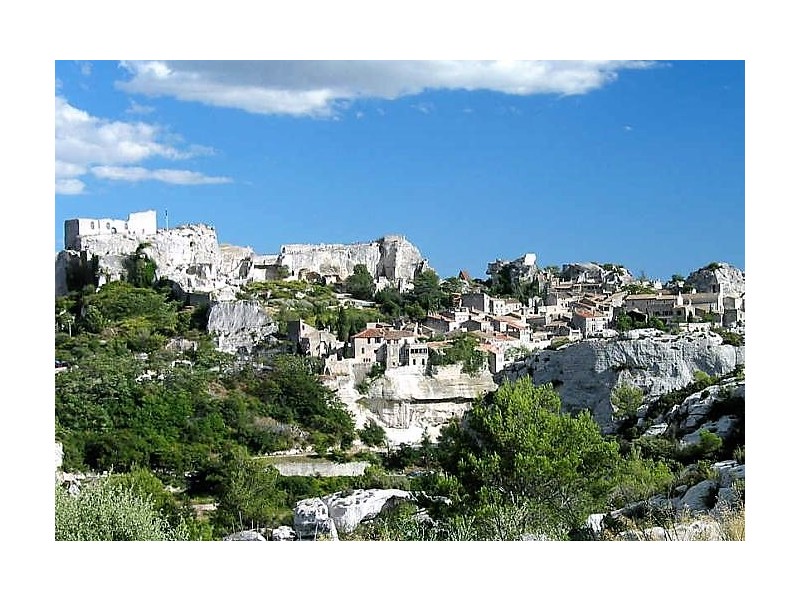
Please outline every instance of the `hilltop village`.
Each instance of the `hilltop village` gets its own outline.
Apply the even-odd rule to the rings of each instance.
[[[714,327],[743,333],[745,314],[744,273],[729,265],[712,263],[688,276],[665,282],[634,278],[623,265],[583,263],[541,268],[533,252],[513,260],[495,260],[487,265],[486,279],[473,279],[464,270],[447,280],[447,291],[419,319],[399,318],[367,322],[363,328],[342,340],[330,327],[319,329],[300,319],[287,322],[287,338],[304,354],[324,360],[326,376],[379,365],[386,370],[413,366],[425,372],[431,351],[443,348],[457,334],[468,334],[478,341],[477,348],[488,355],[487,366],[493,375],[502,371],[506,364],[533,351],[589,338],[612,338],[623,329],[647,326],[678,331],[708,331]],[[278,255],[256,255],[251,249],[218,244],[213,226],[197,225],[157,230],[155,210],[131,214],[127,220],[77,219],[65,222],[65,250],[56,256],[56,295],[65,293],[67,265],[96,256],[99,285],[125,277],[125,257],[140,252],[154,262],[157,276],[167,278],[193,303],[233,303],[250,284],[269,281],[304,282],[328,286],[336,290],[334,305],[375,308],[373,299],[360,299],[347,292],[347,282],[360,266],[376,292],[390,288],[402,293],[414,288],[414,278],[427,271],[433,274],[419,250],[401,236],[389,236],[364,244],[284,245]],[[222,350],[237,351],[251,347],[222,346]]]
[[[126,529],[103,533],[68,507],[86,497],[80,488],[92,480],[118,480],[159,490],[174,530],[143,534],[179,539],[337,539],[337,530],[352,539],[480,539],[669,539],[683,526],[682,539],[725,539],[724,512],[736,506],[735,519],[743,519],[745,274],[732,265],[713,262],[664,282],[633,276],[623,265],[591,262],[540,267],[535,253],[488,262],[483,279],[463,271],[441,279],[417,247],[400,234],[354,244],[287,244],[271,256],[219,242],[213,225],[197,224],[158,229],[154,210],[119,219],[75,219],[65,222],[65,248],[55,256],[56,433],[57,539],[128,539]],[[519,478],[514,473],[538,462],[492,465],[493,456],[508,457],[521,452],[563,467],[564,455],[580,451],[560,482],[580,490],[570,511],[539,493],[552,484],[537,467]],[[524,485],[526,521],[508,520],[509,499],[485,495],[507,476]],[[522,402],[497,423],[487,405]],[[395,515],[380,531],[362,527],[387,512]],[[484,457],[484,443],[514,446]],[[473,419],[484,419],[481,442],[474,439]],[[700,525],[681,522],[686,507]],[[655,527],[666,513],[674,530]],[[475,518],[467,534],[462,529],[464,514]],[[464,471],[465,459],[484,466]],[[412,512],[390,513],[399,502]]]

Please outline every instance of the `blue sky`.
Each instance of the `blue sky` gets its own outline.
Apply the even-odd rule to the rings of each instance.
[[[124,217],[130,212],[156,208],[160,226],[189,223],[213,223],[221,242],[249,246],[259,253],[275,253],[286,243],[342,243],[372,240],[387,234],[405,234],[443,278],[466,268],[474,277],[484,277],[487,262],[535,252],[541,265],[588,261],[623,263],[636,275],[665,278],[688,273],[712,261],[729,262],[744,270],[745,205],[744,194],[744,61],[621,61],[521,62],[353,61],[179,62],[59,61],[55,62],[56,144],[55,248],[63,248],[63,220],[78,217]]]

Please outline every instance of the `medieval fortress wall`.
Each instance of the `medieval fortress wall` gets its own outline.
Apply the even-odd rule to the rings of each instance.
[[[287,270],[290,280],[317,274],[329,281],[343,281],[353,273],[357,264],[365,264],[379,286],[392,285],[405,289],[428,264],[417,248],[402,236],[388,236],[372,242],[349,244],[285,244],[278,255],[257,255],[251,248],[219,244],[215,229],[207,224],[185,225],[169,229],[156,229],[156,210],[130,213],[127,220],[82,218],[65,221],[65,249],[56,256],[56,296],[67,293],[65,272],[69,262],[78,260],[81,253],[99,258],[101,284],[124,278],[126,258],[139,250],[157,264],[156,277],[171,279],[186,293],[208,294],[212,300],[233,300],[242,285],[250,282],[280,278],[280,270]]]
[[[156,210],[141,212],[131,213],[127,220],[111,219],[104,218],[96,219],[79,218],[65,221],[65,249],[80,251],[84,249],[81,241],[84,236],[92,238],[110,236],[120,234],[140,239],[156,233],[157,227]]]

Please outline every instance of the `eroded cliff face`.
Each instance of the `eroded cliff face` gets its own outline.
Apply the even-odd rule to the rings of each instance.
[[[212,304],[209,312],[208,325],[208,331],[216,337],[218,350],[233,354],[242,353],[251,354],[254,347],[266,339],[277,331],[277,325],[257,301],[241,301],[217,302]]]
[[[292,275],[298,275],[302,269],[327,276],[335,276],[343,280],[353,273],[357,264],[364,264],[375,280],[386,280],[395,283],[410,282],[418,272],[427,267],[427,263],[417,248],[402,236],[388,236],[368,243],[311,245],[307,244],[292,244],[283,246],[277,262],[286,267]]]
[[[589,409],[600,426],[610,425],[612,414],[610,398],[613,389],[623,383],[634,385],[644,392],[646,400],[652,400],[665,393],[685,386],[694,380],[694,371],[702,371],[715,377],[732,372],[738,365],[744,365],[744,348],[723,344],[721,337],[713,333],[695,333],[676,335],[638,331],[629,333],[628,338],[611,340],[593,339],[570,344],[557,350],[541,350],[524,360],[510,365],[497,376],[498,381],[513,380],[525,375],[530,376],[535,384],[553,383],[562,400],[562,406],[567,410]]]
[[[349,365],[343,364],[341,375],[324,378],[325,383],[336,392],[337,396],[352,414],[357,428],[363,428],[371,419],[383,427],[391,444],[409,443],[414,444],[419,443],[427,431],[432,441],[437,439],[441,427],[454,417],[460,417],[473,406],[471,401],[498,387],[488,370],[474,376],[461,373],[460,365],[439,366],[433,375],[428,376],[418,367],[411,366],[391,369],[373,381],[364,393],[359,392],[354,385],[358,377]]]
[[[686,280],[686,284],[695,288],[700,293],[720,291],[724,296],[741,296],[745,291],[745,279],[744,272],[733,266],[726,263],[718,263],[716,268],[711,269],[705,267],[691,273]]]

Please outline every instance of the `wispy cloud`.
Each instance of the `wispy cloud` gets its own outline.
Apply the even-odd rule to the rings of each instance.
[[[168,132],[157,126],[142,122],[113,121],[96,117],[71,105],[64,97],[55,96],[55,166],[56,194],[80,194],[86,190],[86,182],[81,178],[90,173],[96,177],[123,179],[124,171],[117,172],[117,178],[113,169],[134,167],[147,160],[157,159],[180,160],[203,154],[213,153],[212,149],[202,146],[191,146],[186,150],[164,140],[169,139]],[[143,170],[157,174],[147,178],[175,184],[187,185],[201,183],[218,183],[227,182],[227,178],[211,177],[189,171]]]
[[[128,114],[143,115],[149,114],[155,111],[155,107],[140,104],[133,100],[130,100],[130,106],[124,111]]]
[[[422,102],[412,105],[412,109],[413,108],[420,112],[424,114],[429,114],[434,111],[434,104],[427,102]]]
[[[644,61],[171,61],[130,61],[121,64],[130,77],[116,84],[120,90],[152,97],[167,96],[214,106],[235,108],[258,114],[278,114],[298,116],[330,117],[349,106],[351,101],[362,98],[392,99],[418,94],[426,90],[488,90],[510,95],[556,94],[569,95],[584,94],[613,82],[622,70],[647,68],[652,64]]]
[[[210,177],[196,171],[167,169],[148,169],[141,167],[125,167],[100,166],[91,168],[91,173],[98,178],[122,181],[131,181],[136,182],[150,180],[179,185],[196,185],[229,183],[233,180],[226,177]]]

